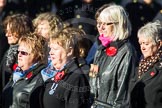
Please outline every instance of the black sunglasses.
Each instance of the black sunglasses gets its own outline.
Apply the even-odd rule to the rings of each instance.
[[[24,51],[18,51],[18,55],[20,52],[21,55],[25,55],[25,56],[30,54]]]

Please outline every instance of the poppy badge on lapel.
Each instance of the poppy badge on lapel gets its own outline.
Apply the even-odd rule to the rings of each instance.
[[[34,73],[30,72],[26,75],[26,79],[30,79],[33,75],[33,74]]]
[[[106,48],[106,54],[109,56],[115,56],[117,52],[117,48],[113,46]]]
[[[56,72],[58,73],[54,76],[54,81],[57,82],[61,80],[61,78],[62,80],[65,75],[65,72],[63,71],[60,72]]]
[[[155,74],[155,72],[151,72],[150,75],[153,77]]]

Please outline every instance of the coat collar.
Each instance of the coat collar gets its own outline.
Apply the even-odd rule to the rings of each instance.
[[[158,75],[159,73],[160,72],[162,71],[157,71],[158,70],[162,70],[162,60],[161,60],[155,64],[154,67],[150,67],[153,68],[148,70],[148,71],[143,74],[139,80],[145,81],[144,82],[152,79]]]

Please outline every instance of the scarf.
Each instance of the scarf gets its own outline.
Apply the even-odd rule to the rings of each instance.
[[[13,73],[13,79],[14,83],[21,79],[29,72],[34,68],[35,68],[38,63],[37,63],[33,64],[33,65],[29,67],[30,68],[24,71],[18,66],[16,68],[14,72]]]
[[[138,74],[138,78],[140,78],[144,73],[148,71],[148,69],[154,65],[159,59],[162,55],[162,50],[159,50],[155,55],[150,57],[141,59],[141,60],[139,64]]]
[[[50,61],[47,67],[42,70],[41,69],[41,74],[44,81],[44,82],[49,79],[55,76],[57,72],[59,72],[63,70],[64,70],[65,66],[65,64],[60,70],[56,70],[53,66],[51,61]]]
[[[110,37],[105,37],[103,34],[99,36],[99,39],[104,47],[106,47],[113,41],[113,37],[111,36],[112,37],[108,36]]]

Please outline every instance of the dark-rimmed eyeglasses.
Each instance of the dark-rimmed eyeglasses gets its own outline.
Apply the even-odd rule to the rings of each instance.
[[[29,53],[24,51],[18,51],[18,55],[20,52],[21,55],[25,55],[25,56],[29,55]]]
[[[106,23],[108,22],[103,22],[97,21],[97,25],[105,25],[103,26],[107,25],[111,25],[116,23],[118,22],[112,22]]]

